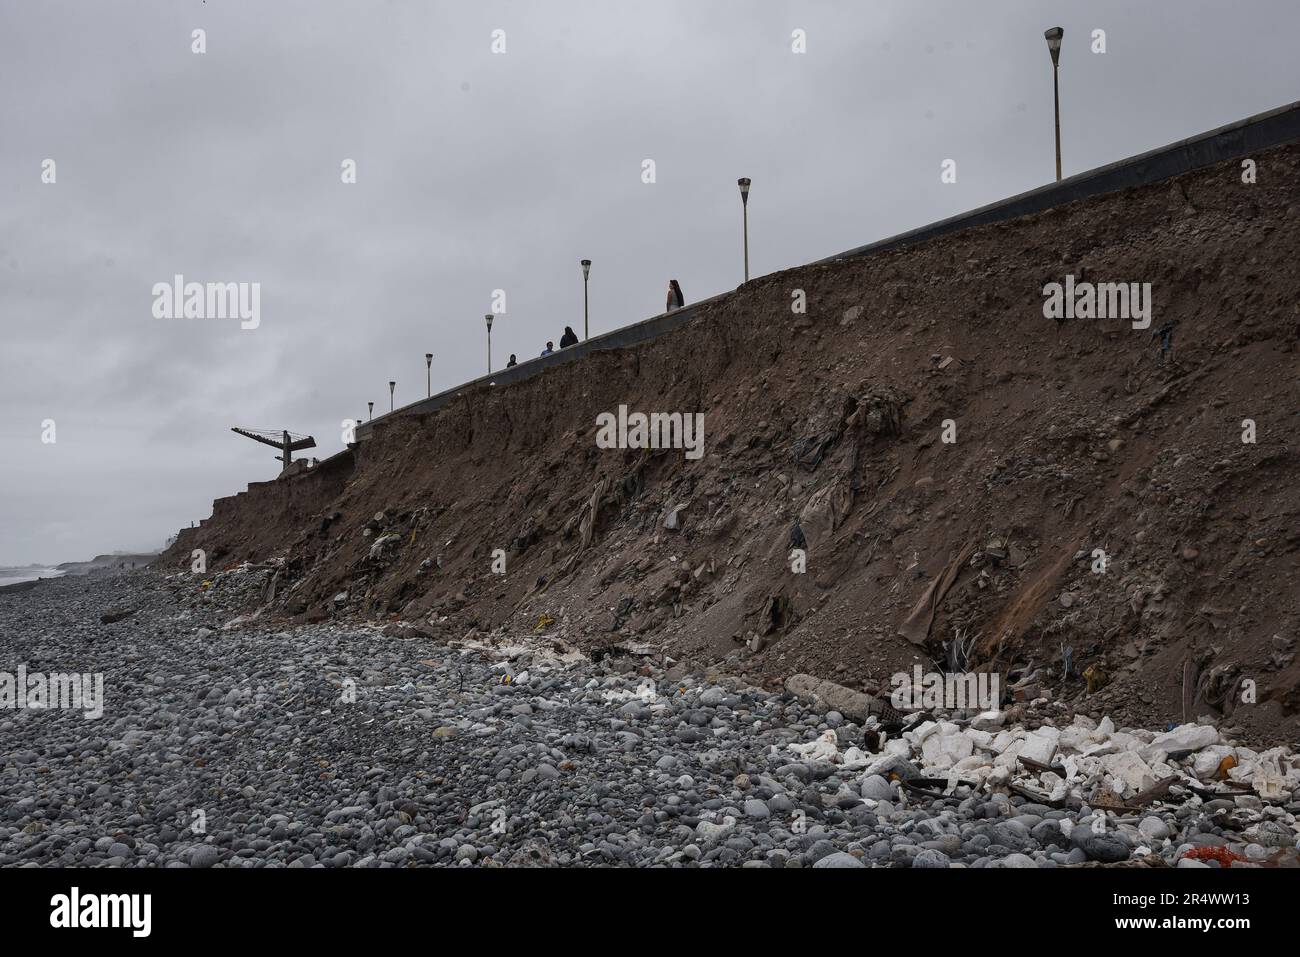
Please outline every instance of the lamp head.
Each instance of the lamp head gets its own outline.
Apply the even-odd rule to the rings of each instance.
[[[1063,36],[1063,29],[1059,27],[1052,27],[1045,31],[1044,35],[1048,45],[1053,64],[1057,65],[1059,61],[1060,50]]]

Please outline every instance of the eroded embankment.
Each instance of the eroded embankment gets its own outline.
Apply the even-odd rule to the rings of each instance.
[[[220,563],[284,561],[276,587],[265,594],[273,609],[308,620],[347,615],[401,619],[456,638],[473,629],[557,635],[589,650],[632,641],[696,663],[721,660],[759,685],[800,670],[872,690],[915,663],[991,668],[1021,683],[1020,696],[1062,699],[1070,708],[1153,728],[1207,714],[1263,738],[1294,737],[1300,670],[1294,657],[1300,574],[1296,436],[1300,406],[1296,375],[1300,147],[1261,152],[1258,184],[1242,184],[1237,163],[861,260],[803,267],[755,280],[672,334],[622,351],[602,353],[502,389],[478,388],[434,415],[403,417],[324,470],[217,502],[212,520],[182,534],[162,564],[181,568],[200,547]],[[597,448],[596,418],[622,405],[635,412],[704,413],[704,454]],[[1149,329],[1121,319],[1044,319],[1045,283],[1150,282],[1153,311]],[[1173,321],[1172,352],[1160,360],[1158,330]],[[792,572],[791,549],[802,541],[807,572]],[[493,573],[496,549],[505,553],[505,576]]]

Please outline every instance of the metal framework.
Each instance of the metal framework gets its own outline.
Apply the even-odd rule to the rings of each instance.
[[[276,456],[283,464],[284,469],[288,469],[292,461],[292,452],[317,447],[314,438],[309,435],[297,435],[284,430],[249,430],[236,427],[232,427],[231,431],[261,443],[281,449],[281,454]]]

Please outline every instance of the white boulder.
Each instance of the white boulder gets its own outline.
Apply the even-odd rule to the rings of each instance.
[[[1003,711],[994,710],[979,713],[970,722],[970,728],[986,731],[997,731],[1005,722],[1007,713]]]
[[[1045,726],[1034,731],[1026,736],[1024,743],[1019,752],[1019,757],[1026,758],[1044,764],[1050,764],[1057,750],[1060,732],[1057,728]]]
[[[1140,756],[1149,761],[1159,752],[1167,754],[1186,751],[1200,751],[1207,747],[1220,743],[1221,737],[1219,731],[1211,725],[1184,724],[1168,732],[1155,736],[1150,743],[1142,747],[1139,752]]]
[[[1118,786],[1116,790],[1122,795],[1128,795],[1150,788],[1156,783],[1155,776],[1150,766],[1132,751],[1123,751],[1101,757],[1101,765]]]
[[[814,741],[805,743],[792,743],[788,749],[806,761],[839,762],[841,757],[838,746],[838,740],[834,730],[828,730]]]
[[[1208,781],[1214,778],[1223,760],[1227,757],[1234,756],[1235,748],[1225,745],[1213,745],[1196,754],[1193,765],[1193,772],[1197,778],[1203,781]]]
[[[926,737],[922,745],[922,758],[926,768],[947,769],[973,753],[973,741],[958,730],[953,733],[941,734],[931,734]]]

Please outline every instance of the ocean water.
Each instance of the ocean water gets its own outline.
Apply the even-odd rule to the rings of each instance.
[[[0,587],[40,578],[48,578],[59,577],[64,573],[56,568],[20,568],[0,567]]]

